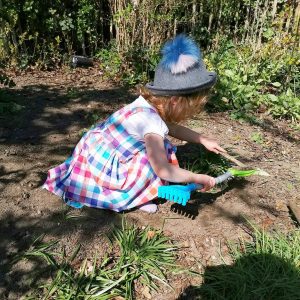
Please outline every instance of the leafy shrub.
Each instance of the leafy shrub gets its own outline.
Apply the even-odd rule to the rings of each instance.
[[[121,56],[112,42],[109,47],[101,49],[101,50],[97,52],[96,57],[97,58],[98,58],[100,62],[99,64],[100,72],[107,78],[118,80],[122,67],[122,61]]]
[[[103,28],[105,22],[103,18],[103,14],[108,12],[103,9],[104,5],[100,5],[97,1],[85,0],[73,1],[55,0],[51,1],[47,0],[43,1],[23,0],[25,1],[2,1],[0,9],[0,34],[2,38],[0,40],[0,60],[8,64],[16,65],[21,68],[25,68],[35,63],[40,67],[47,68],[55,66],[59,63],[64,62],[67,57],[75,52],[83,55],[87,54],[92,56],[98,48],[103,42],[104,37]],[[102,10],[98,8],[101,6]]]
[[[159,54],[158,50],[148,49],[143,48],[138,46],[134,46],[125,53],[120,53],[117,49],[115,43],[112,42],[108,48],[104,48],[97,52],[96,57],[101,61],[99,66],[105,78],[112,79],[128,86],[133,86],[140,83],[144,83],[148,81],[148,78],[153,76],[155,68],[159,60]]]
[[[216,105],[242,111],[257,111],[269,113],[276,117],[283,117],[295,120],[300,120],[300,55],[300,51],[293,51],[296,41],[285,44],[282,40],[279,45],[277,40],[273,40],[263,45],[259,52],[253,52],[252,46],[234,45],[230,42],[226,41],[214,52],[208,54],[206,58],[209,66],[217,71],[219,76],[219,80],[216,86],[216,93],[213,100]]]

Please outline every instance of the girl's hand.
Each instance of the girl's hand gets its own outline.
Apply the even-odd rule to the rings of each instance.
[[[224,153],[226,153],[226,150],[219,146],[216,140],[214,139],[203,136],[200,137],[200,142],[206,149],[215,153],[218,154],[221,152]]]
[[[199,191],[204,192],[209,190],[215,186],[215,179],[213,177],[206,175],[202,174],[198,174],[196,179],[197,179],[196,183],[204,185],[203,186],[203,188]]]

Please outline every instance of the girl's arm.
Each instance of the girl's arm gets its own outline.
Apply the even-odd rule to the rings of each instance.
[[[218,154],[221,152],[227,152],[223,148],[219,146],[216,140],[202,135],[201,134],[194,131],[181,125],[168,123],[169,133],[169,135],[178,139],[193,143],[199,143],[203,145],[210,151],[214,152]]]
[[[205,186],[201,191],[205,191],[211,189],[215,184],[214,178],[203,174],[197,174],[173,165],[168,162],[163,138],[156,134],[145,134],[145,142],[147,154],[151,165],[154,171],[158,177],[167,181],[172,182],[186,183],[189,182],[199,183]]]

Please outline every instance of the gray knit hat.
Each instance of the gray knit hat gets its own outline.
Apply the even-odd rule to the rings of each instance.
[[[162,49],[162,58],[155,71],[154,82],[146,84],[146,87],[155,95],[165,96],[190,94],[196,92],[212,87],[216,81],[217,77],[216,72],[208,72],[201,57],[200,49],[192,39],[182,34],[180,34],[172,40],[167,42]]]

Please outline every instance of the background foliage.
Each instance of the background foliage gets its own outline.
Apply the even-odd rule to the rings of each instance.
[[[294,120],[300,119],[299,97],[300,51],[299,33],[300,1],[296,0],[178,0],[149,0],[80,0],[76,1],[62,0],[46,0],[42,1],[24,0],[0,0],[0,62],[8,67],[26,68],[30,66],[47,69],[53,68],[69,61],[69,57],[74,54],[85,55],[98,59],[104,75],[129,85],[133,85],[149,80],[153,75],[155,67],[159,59],[159,48],[164,41],[178,33],[185,32],[193,36],[204,52],[208,66],[218,72],[220,79],[216,88],[215,102],[217,107],[221,107],[246,111],[257,111],[270,113],[277,117],[284,117]]]

